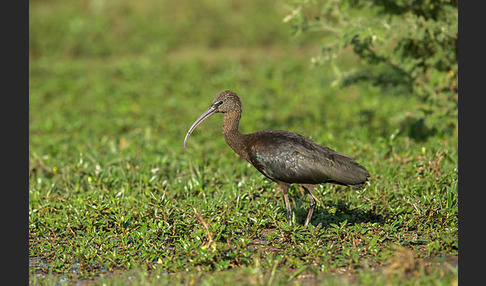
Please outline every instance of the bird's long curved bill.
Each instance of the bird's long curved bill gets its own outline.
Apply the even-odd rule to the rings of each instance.
[[[206,119],[216,113],[217,113],[217,108],[212,105],[202,114],[201,115],[192,125],[188,131],[185,137],[184,142],[184,148],[186,148],[186,146],[188,139],[192,133],[196,128],[199,125]]]

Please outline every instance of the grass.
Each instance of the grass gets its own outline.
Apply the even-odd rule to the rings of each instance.
[[[458,228],[458,194],[457,133],[435,133],[425,138],[414,138],[407,130],[420,102],[411,95],[382,92],[374,87],[362,85],[340,90],[332,86],[333,76],[331,68],[310,66],[309,60],[317,50],[319,37],[292,38],[282,20],[288,11],[279,2],[251,3],[244,1],[146,1],[131,1],[37,1],[29,3],[29,275],[31,284],[53,285],[82,281],[108,285],[131,284],[185,284],[222,285],[227,283],[273,285],[294,283],[342,285],[351,284],[450,285],[457,282]],[[314,193],[319,202],[309,227],[301,227],[308,208],[307,200],[295,186],[290,190],[296,223],[287,225],[282,197],[276,186],[230,150],[221,136],[221,116],[213,116],[197,129],[183,150],[182,143],[187,129],[218,93],[227,89],[235,90],[242,98],[243,112],[240,130],[248,132],[264,129],[282,129],[297,132],[338,151],[354,156],[371,174],[370,185],[362,192],[332,185],[319,186]],[[360,64],[350,55],[341,61],[348,66]]]

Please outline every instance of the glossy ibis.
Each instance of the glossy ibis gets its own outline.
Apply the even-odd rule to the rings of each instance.
[[[227,144],[240,156],[245,159],[264,175],[271,180],[277,183],[283,193],[287,219],[290,223],[292,219],[292,212],[290,204],[288,190],[291,184],[301,184],[310,202],[310,207],[304,225],[307,226],[310,221],[316,205],[315,199],[311,193],[316,184],[331,183],[349,186],[359,189],[363,187],[369,176],[367,170],[359,164],[351,157],[321,145],[301,135],[287,131],[273,130],[265,130],[247,134],[239,132],[238,127],[241,116],[241,102],[237,94],[231,91],[224,91],[215,97],[211,105],[192,125],[185,136],[184,145],[185,149],[189,137],[196,127],[209,117],[216,113],[224,113],[224,119],[222,133]]]

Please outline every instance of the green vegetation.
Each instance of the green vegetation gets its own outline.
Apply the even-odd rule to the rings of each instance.
[[[381,87],[362,80],[350,86],[334,85],[336,64],[343,69],[361,66],[361,60],[345,48],[331,66],[312,66],[309,60],[319,51],[321,38],[304,32],[298,37],[290,37],[291,26],[282,21],[291,11],[279,2],[217,1],[76,1],[45,0],[29,2],[29,221],[30,283],[56,285],[83,280],[107,285],[188,284],[222,285],[230,283],[268,285],[295,283],[342,285],[351,284],[451,285],[457,282],[458,228],[458,194],[457,133],[454,127],[437,133],[441,120],[451,121],[451,115],[417,94],[401,88],[385,93]],[[218,93],[227,89],[237,92],[243,101],[242,132],[250,132],[263,129],[282,129],[297,132],[333,149],[354,156],[371,174],[370,186],[360,191],[333,185],[319,186],[314,193],[319,201],[309,228],[301,227],[309,204],[296,185],[291,190],[295,220],[293,225],[287,225],[283,199],[276,186],[233,152],[221,137],[221,116],[213,116],[197,129],[183,150],[182,143],[187,129]],[[419,107],[430,111],[434,119],[426,122],[425,136],[414,136],[420,118]]]
[[[341,86],[349,86],[363,81],[380,88],[383,94],[391,93],[417,97],[423,102],[408,119],[413,127],[408,130],[408,135],[418,140],[436,133],[444,133],[448,135],[455,132],[457,127],[458,87],[458,0],[434,0],[396,1],[374,0],[316,1],[300,0],[294,2],[291,13],[285,18],[285,22],[291,22],[295,35],[313,32],[313,36],[322,38],[320,52],[311,60],[317,65],[332,66],[335,78],[334,84]],[[346,66],[335,62],[346,49],[352,49],[353,53],[361,60],[359,65]]]

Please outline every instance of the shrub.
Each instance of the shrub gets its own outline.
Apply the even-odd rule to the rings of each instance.
[[[365,81],[378,87],[386,94],[400,94],[418,97],[422,103],[414,110],[407,113],[402,130],[409,136],[418,139],[423,139],[432,134],[457,134],[458,70],[457,48],[458,44],[458,7],[456,0],[369,0],[319,1],[297,0],[290,6],[291,12],[283,21],[291,23],[293,33],[298,36],[311,31],[318,32],[323,39],[320,53],[311,60],[316,65],[330,65],[335,73],[335,85],[344,87]],[[350,49],[360,60],[362,65],[345,71],[342,65],[337,64],[336,60],[343,57],[345,49]]]

